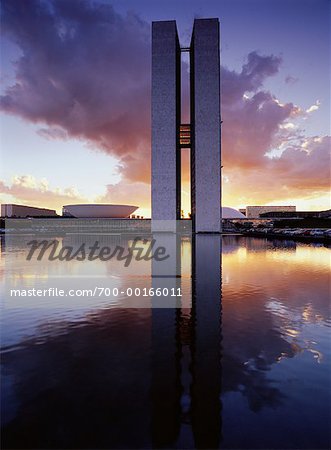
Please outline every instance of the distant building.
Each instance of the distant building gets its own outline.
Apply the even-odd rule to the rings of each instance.
[[[246,216],[246,208],[240,208],[239,211],[241,213],[245,216]]]
[[[252,219],[256,219],[260,218],[260,215],[265,213],[276,212],[292,212],[296,211],[296,206],[247,206],[246,209],[246,217]]]
[[[229,207],[222,207],[222,219],[244,219],[245,217],[246,216],[239,211],[233,208]]]
[[[138,209],[138,206],[127,205],[107,204],[77,204],[75,205],[67,205],[63,206],[62,213],[64,217],[83,218],[127,218]],[[141,216],[136,216],[137,219]]]
[[[331,218],[331,210],[327,210],[325,211],[273,211],[260,214],[261,219],[262,218],[316,218]]]
[[[41,208],[23,205],[11,204],[1,204],[1,217],[14,218],[38,217],[53,217],[57,216],[56,211],[51,209]]]

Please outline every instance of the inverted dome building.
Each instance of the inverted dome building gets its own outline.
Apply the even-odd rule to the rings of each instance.
[[[106,204],[76,204],[74,205],[64,205],[62,209],[62,214],[64,217],[83,218],[127,218],[137,210],[139,206],[128,205]]]

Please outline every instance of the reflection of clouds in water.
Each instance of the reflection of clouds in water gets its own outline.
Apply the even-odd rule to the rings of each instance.
[[[244,363],[243,362],[227,352],[223,354],[222,363],[223,374],[222,379],[222,396],[230,392],[240,392],[247,400],[250,409],[256,413],[265,407],[274,408],[282,404],[284,397],[279,386],[275,386],[272,380],[269,381],[267,371],[272,361],[267,362],[265,355],[261,354],[257,357],[252,358]]]
[[[280,386],[277,386],[270,377],[269,372],[274,364],[282,357],[292,358],[299,350],[288,343],[275,333],[269,332],[269,322],[264,328],[259,327],[255,332],[247,333],[236,340],[233,335],[227,331],[227,327],[223,327],[223,352],[222,365],[223,369],[222,384],[222,393],[240,391],[247,400],[251,410],[256,412],[265,407],[275,408],[281,404],[284,398]]]
[[[86,315],[93,311],[97,314],[108,308],[123,307],[121,308],[151,307],[151,298],[147,296],[127,296],[127,288],[135,292],[135,287],[142,292],[148,291],[151,286],[151,261],[141,260],[137,261],[133,258],[128,268],[124,266],[124,261],[119,261],[115,258],[105,261],[96,260],[92,261],[57,261],[49,261],[48,256],[52,249],[47,250],[43,259],[37,262],[36,257],[29,261],[25,261],[30,247],[26,245],[31,239],[46,240],[50,241],[55,239],[59,242],[58,251],[64,247],[72,247],[74,254],[83,243],[87,249],[97,242],[100,247],[108,247],[112,249],[119,246],[127,250],[138,234],[108,234],[77,233],[67,234],[63,237],[36,235],[11,235],[2,237],[2,241],[6,240],[6,276],[8,284],[4,302],[5,307],[1,320],[7,324],[6,331],[3,335],[2,344],[8,346],[15,345],[19,342],[35,334],[43,337],[53,330],[63,330],[61,323],[66,322],[85,324]],[[52,286],[67,292],[71,289],[93,289],[97,286],[110,290],[117,289],[118,295],[104,296],[91,298],[86,296],[64,297],[52,297],[48,296],[38,297],[8,297],[9,284],[11,289],[47,289]],[[191,242],[185,239],[181,246],[182,258],[182,299],[183,304],[191,304]],[[150,243],[151,235],[142,235],[138,245],[147,249]]]
[[[287,404],[285,398],[290,394],[283,389],[283,382],[285,375],[283,363],[295,369],[299,365],[305,370],[312,359],[304,359],[306,354],[311,354],[317,362],[321,362],[327,347],[325,338],[329,322],[328,281],[329,274],[325,264],[329,257],[329,250],[324,247],[313,248],[304,244],[296,244],[288,248],[282,243],[259,239],[256,246],[253,239],[226,236],[222,242],[229,240],[231,244],[236,240],[243,251],[224,253],[222,270],[223,284],[222,319],[223,349],[222,368],[223,366],[222,389],[224,395],[240,391],[247,400],[250,408],[256,412],[266,406],[273,407]],[[272,381],[275,367],[280,367],[276,384]]]
[[[297,336],[303,327],[307,323],[314,324],[318,324],[323,322],[328,323],[328,318],[323,316],[320,312],[316,312],[313,305],[310,303],[305,305],[299,306],[294,309],[290,309],[280,301],[274,298],[264,304],[267,311],[272,312],[273,316],[280,318],[283,324],[284,329],[286,334],[293,337]]]
[[[191,418],[189,409],[193,398],[191,382],[194,379],[196,393],[206,400],[206,385],[209,390],[213,382],[217,394],[221,378],[223,401],[231,396],[242,402],[243,420],[249,419],[253,410],[260,425],[265,411],[269,418],[273,410],[284,430],[280,415],[293,417],[293,410],[304,405],[310,415],[319,410],[315,403],[323,403],[323,391],[318,391],[317,373],[326,373],[327,352],[325,341],[325,328],[328,324],[329,305],[326,300],[327,290],[325,265],[326,249],[297,245],[289,249],[283,244],[263,240],[225,236],[223,240],[222,280],[223,292],[221,321],[219,312],[214,312],[215,290],[207,280],[211,272],[210,251],[206,251],[206,243],[200,246],[196,256],[201,265],[198,279],[201,287],[192,309],[182,310],[179,330],[173,317],[168,324],[172,334],[161,346],[154,346],[154,351],[160,358],[160,373],[164,375],[164,358],[169,357],[168,367],[181,379],[182,397],[175,388],[174,379],[165,376],[169,391],[161,384],[160,391],[172,406],[172,395],[182,401],[183,420],[188,423]],[[146,309],[117,309],[110,305],[93,304],[84,310],[73,305],[59,314],[51,309],[44,315],[37,311],[21,308],[23,321],[18,320],[17,310],[6,323],[7,336],[15,330],[15,323],[28,334],[15,336],[20,344],[9,349],[3,359],[8,370],[15,374],[17,383],[8,389],[14,389],[21,403],[18,413],[23,423],[32,410],[40,421],[35,428],[36,435],[52,404],[55,419],[63,410],[63,404],[69,403],[61,422],[65,428],[69,423],[78,435],[83,423],[71,423],[79,409],[92,421],[86,428],[98,428],[101,420],[104,430],[120,418],[120,428],[127,430],[130,423],[126,422],[127,409],[133,424],[145,414],[150,372],[151,341],[150,318]],[[100,264],[55,264],[52,270],[57,274],[65,273],[92,277],[101,273],[125,287],[131,287],[140,281],[133,274],[110,262]],[[191,296],[191,242],[186,240],[181,249],[183,278],[188,300]],[[209,342],[215,343],[219,331],[222,335],[221,377],[213,380],[220,360],[217,349],[212,365],[204,359],[210,356]],[[17,253],[18,266],[11,266],[11,275],[20,277],[25,273],[33,281],[33,270],[19,271],[24,268]],[[129,238],[110,237],[98,237],[100,243],[112,246],[119,242],[126,245]],[[151,282],[142,265],[137,273],[142,283]],[[86,237],[67,237],[64,241],[78,246]],[[304,389],[316,389],[316,397],[309,399]],[[220,271],[215,270],[214,285],[220,284]],[[145,423],[138,424],[132,430],[138,435]],[[118,403],[121,410],[107,417],[111,407],[115,411]],[[28,329],[37,317],[39,320],[35,329]],[[14,423],[11,437],[19,435]],[[156,327],[156,335],[164,339],[160,328]],[[200,355],[196,357],[198,348],[196,340],[200,340]],[[164,404],[159,402],[160,414],[164,413]],[[93,442],[94,436],[87,436],[87,442]],[[192,370],[202,378],[193,378]],[[201,345],[204,334],[206,346]],[[313,264],[309,262],[313,250]],[[216,262],[220,251],[215,252]],[[90,236],[93,244],[96,236]],[[72,399],[68,403],[68,391]],[[309,277],[313,266],[313,277]],[[315,364],[313,358],[322,364]],[[234,402],[231,407],[237,411]]]
[[[317,363],[321,363],[323,356],[322,352],[313,347],[317,345],[316,342],[305,337],[305,327],[310,324],[317,324],[325,322],[325,319],[319,314],[315,312],[311,303],[300,308],[292,309],[287,308],[284,304],[275,298],[273,298],[266,302],[265,308],[272,313],[274,322],[281,335],[291,344],[292,348],[298,349],[298,352],[308,351],[312,354]],[[288,355],[282,355],[282,358]]]

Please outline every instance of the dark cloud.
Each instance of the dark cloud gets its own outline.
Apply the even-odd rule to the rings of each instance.
[[[223,105],[222,114],[224,118],[222,140],[224,152],[223,155],[223,162],[226,169],[238,166],[249,168],[265,164],[266,160],[265,154],[272,145],[280,129],[280,125],[298,112],[298,108],[291,103],[281,104],[268,92],[259,91],[249,98],[242,97],[234,104],[232,103]]]
[[[256,51],[249,53],[246,64],[244,64],[240,73],[223,68],[222,73],[222,105],[228,105],[240,100],[245,92],[256,92],[258,88],[260,88],[267,77],[274,75],[278,72],[281,62],[281,58],[272,55],[270,56],[261,56]]]
[[[297,83],[299,79],[290,75],[287,75],[285,78],[285,82],[286,84],[290,84],[291,85],[296,83],[296,81]]]
[[[150,29],[149,25],[133,14],[129,14],[123,17],[116,13],[111,5],[81,0],[72,1],[60,0],[48,2],[37,0],[4,0],[2,7],[3,33],[21,49],[22,55],[16,63],[16,83],[7,89],[1,100],[1,109],[6,112],[20,116],[32,122],[47,124],[51,129],[46,135],[58,137],[60,127],[71,136],[91,141],[97,146],[120,157],[125,157],[138,151],[146,156],[149,150],[150,120]],[[53,129],[58,130],[54,135]]]
[[[131,12],[124,16],[117,13],[109,3],[101,3],[84,0],[69,1],[65,0],[2,0],[2,31],[5,37],[16,43],[22,53],[15,64],[16,82],[6,90],[0,101],[0,108],[7,113],[17,115],[31,122],[43,125],[39,133],[48,139],[68,139],[72,137],[86,141],[92,146],[114,155],[120,159],[119,165],[125,182],[130,184],[130,191],[135,191],[133,182],[148,183],[150,179],[150,25]],[[277,74],[282,61],[280,57],[272,55],[263,56],[254,51],[250,53],[240,72],[222,68],[222,143],[224,174],[238,182],[250,179],[255,186],[251,191],[259,199],[265,186],[258,172],[268,173],[269,177],[277,177],[282,186],[301,187],[312,177],[308,167],[314,167],[321,174],[316,181],[316,189],[325,189],[329,181],[325,167],[330,158],[325,142],[310,141],[307,145],[311,151],[301,147],[303,141],[295,127],[284,127],[288,122],[305,113],[292,103],[281,103],[269,92],[262,89],[266,79]],[[271,160],[265,154],[271,150],[285,145],[287,149],[280,158]],[[270,194],[274,199],[280,188],[276,185]],[[240,196],[240,184],[234,191],[232,184],[230,188]],[[183,97],[188,98],[187,85]],[[143,203],[149,201],[145,192]],[[293,82],[292,77],[287,77],[287,82]],[[182,69],[187,70],[185,62]]]

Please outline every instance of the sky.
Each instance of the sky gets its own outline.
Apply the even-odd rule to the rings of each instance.
[[[219,17],[221,32],[221,90],[222,130],[222,205],[236,208],[259,204],[296,205],[299,210],[330,209],[330,2],[326,0],[9,0],[1,0],[0,143],[1,147],[0,202],[54,208],[60,213],[63,204],[96,202],[140,205],[138,214],[150,217],[150,157],[151,21],[156,20],[176,20],[182,47],[189,45],[194,18]],[[190,208],[188,152],[183,152],[182,207],[186,215]],[[187,103],[188,64],[185,59],[182,64],[183,80],[183,101]]]

